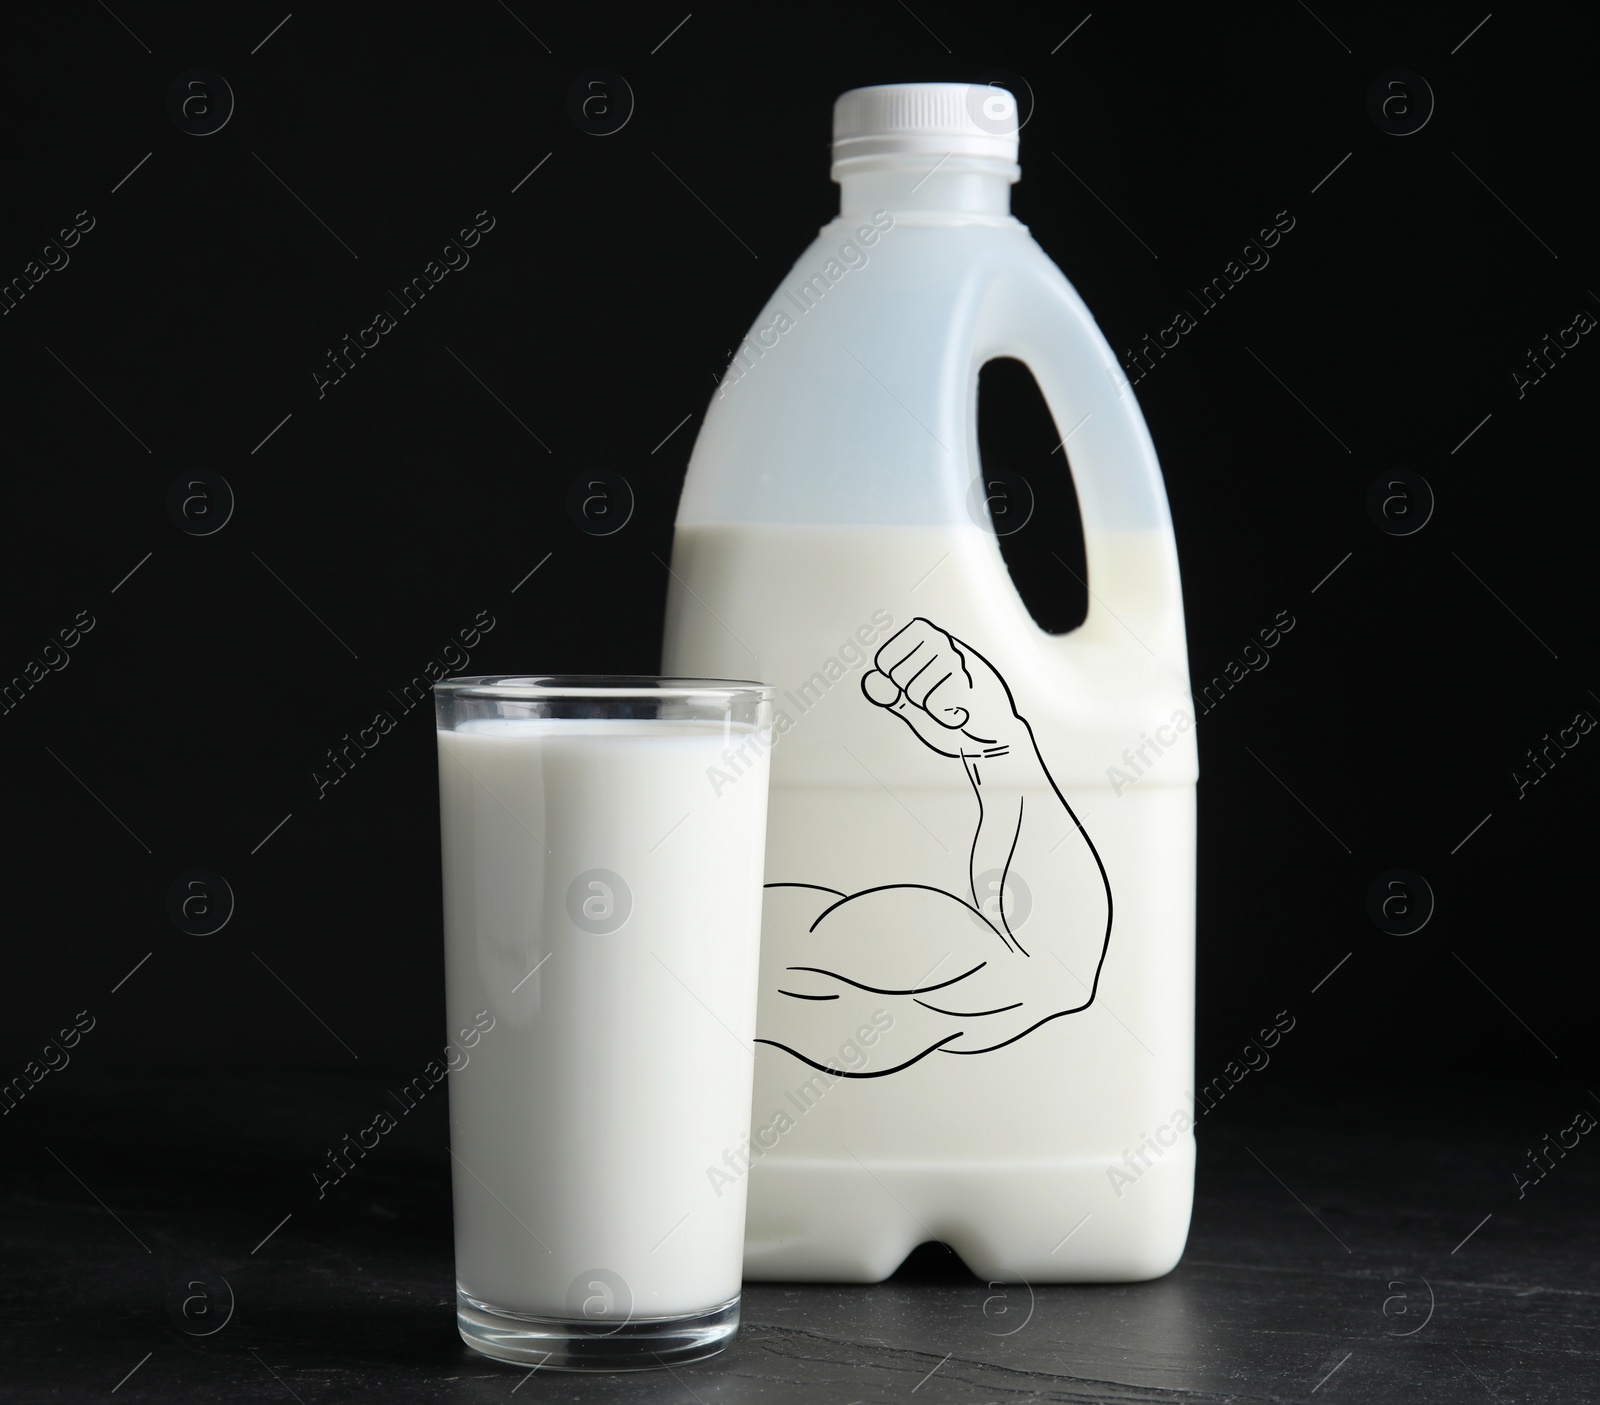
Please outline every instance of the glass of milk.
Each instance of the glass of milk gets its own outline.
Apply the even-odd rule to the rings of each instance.
[[[739,1322],[761,910],[773,690],[755,682],[627,677],[472,677],[435,685],[440,770],[447,1005],[451,1035],[450,1110],[459,1333],[470,1346],[493,1358],[544,1369],[633,1370],[698,1360],[729,1344]]]

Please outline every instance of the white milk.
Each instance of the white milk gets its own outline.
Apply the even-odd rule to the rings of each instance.
[[[1165,531],[1086,534],[1092,598],[1086,623],[1066,637],[1043,636],[1012,587],[993,535],[974,526],[777,526],[678,526],[664,652],[669,669],[761,677],[777,687],[766,878],[766,892],[752,1129],[759,1155],[751,1172],[746,1277],[874,1280],[889,1274],[916,1243],[939,1237],[983,1277],[1036,1281],[1151,1277],[1172,1267],[1187,1232],[1194,1154],[1188,1123],[1193,1034],[1194,747],[1173,542]],[[982,655],[1007,686],[1049,778],[1020,741],[1009,756],[976,762],[991,816],[1020,799],[1021,825],[1006,816],[998,858],[962,760],[938,754],[861,689],[877,651],[920,616]],[[1002,868],[1017,950],[955,901],[980,880],[976,903],[994,919]],[[1146,765],[1119,793],[1107,775],[1143,744]],[[817,920],[842,895],[895,885]],[[920,996],[877,993],[940,984],[980,965],[977,973]],[[982,716],[972,726],[992,736],[1009,718]],[[1106,881],[1116,917],[1107,943]]]
[[[457,1276],[462,1292],[503,1311],[563,1318],[650,1318],[694,1312],[725,1303],[739,1294],[746,1181],[727,1174],[748,1133],[767,764],[758,746],[746,746],[739,779],[719,787],[711,776],[752,732],[699,722],[493,720],[439,733],[449,1026],[454,1033],[487,1009],[495,1021],[450,1079]]]

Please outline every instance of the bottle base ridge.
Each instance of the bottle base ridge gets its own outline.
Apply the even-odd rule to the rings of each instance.
[[[1158,1159],[1090,1158],[1020,1162],[916,1162],[801,1159],[765,1159],[751,1170],[744,1271],[746,1280],[876,1282],[889,1277],[916,1246],[933,1238],[948,1245],[977,1277],[995,1282],[1143,1282],[1169,1273],[1182,1257],[1192,1212],[1195,1139],[1182,1135]]]

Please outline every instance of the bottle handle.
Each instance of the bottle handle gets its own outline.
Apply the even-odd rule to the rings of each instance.
[[[1041,252],[1035,264],[1002,268],[981,297],[974,328],[972,378],[988,360],[1009,356],[1023,362],[1034,376],[1057,427],[1078,498],[1088,565],[1089,607],[1083,628],[1068,635],[1108,641],[1132,635],[1144,649],[1186,676],[1187,664],[1178,564],[1166,492],[1151,437],[1131,387],[1105,339],[1076,291]],[[968,443],[976,444],[975,423]]]

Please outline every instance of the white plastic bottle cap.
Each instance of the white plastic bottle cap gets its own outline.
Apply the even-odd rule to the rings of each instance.
[[[1018,104],[1013,94],[998,86],[954,83],[913,83],[876,86],[850,90],[839,97],[834,105],[833,160],[836,176],[842,164],[872,158],[906,155],[940,157],[981,157],[1015,164],[1018,151]]]

